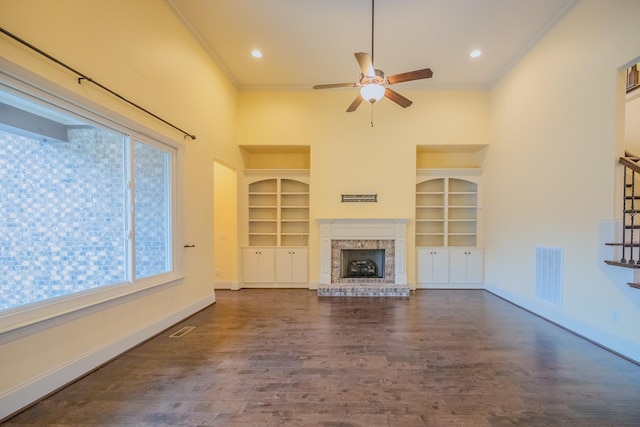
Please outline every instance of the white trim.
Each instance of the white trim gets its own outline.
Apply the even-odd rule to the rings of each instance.
[[[635,88],[635,89],[628,93],[626,93],[625,100],[625,102],[629,102],[639,97],[640,97],[640,87]]]
[[[149,293],[182,284],[183,277],[163,283],[135,288],[126,284],[128,293],[111,293],[109,289],[88,291],[95,294],[100,293],[93,298],[84,298],[88,295],[72,294],[62,301],[44,301],[30,305],[22,312],[11,311],[6,317],[10,319],[12,323],[7,322],[7,331],[0,333],[0,345],[13,341],[92,314],[143,296]]]
[[[216,281],[214,284],[214,288],[217,290],[223,290],[221,289],[230,290],[238,290],[242,289],[241,283],[237,281]]]
[[[502,69],[497,72],[488,82],[487,89],[491,89],[517,65],[547,34],[559,22],[581,1],[579,0],[567,0],[565,4],[547,23],[544,27],[540,29],[538,33],[521,48]]]
[[[24,329],[30,326],[42,327],[41,322],[66,316],[76,311],[82,311],[94,305],[99,305],[112,300],[119,300],[124,297],[159,286],[170,285],[182,279],[182,231],[181,227],[182,205],[177,199],[182,196],[176,190],[182,188],[182,144],[175,141],[103,106],[77,94],[9,61],[5,57],[0,57],[0,89],[25,97],[62,113],[76,117],[100,127],[109,129],[125,135],[132,135],[144,142],[153,141],[157,147],[163,145],[163,150],[172,154],[173,161],[171,174],[175,174],[171,182],[173,223],[172,224],[173,254],[172,271],[138,280],[133,283],[127,282],[105,286],[6,310],[0,311],[0,343],[10,340],[15,336],[12,331],[24,334]]]
[[[416,171],[417,177],[423,179],[426,177],[432,178],[433,177],[440,177],[463,176],[481,176],[483,171],[482,168],[421,168]]]
[[[242,289],[308,289],[309,285],[306,283],[268,283],[242,283]],[[230,290],[235,290],[234,288]]]
[[[640,345],[623,339],[607,332],[566,316],[561,311],[558,307],[548,303],[532,301],[494,286],[486,284],[485,290],[541,317],[607,349],[636,362],[640,364]]]
[[[406,231],[409,220],[404,218],[381,219],[369,218],[321,218],[316,220],[320,226],[320,274],[319,283],[325,285],[331,284],[331,240],[394,240],[395,256],[395,274],[394,283],[400,285],[407,285],[406,258]]]
[[[195,39],[213,60],[226,77],[236,89],[239,87],[239,83],[233,74],[226,65],[219,57],[207,41],[201,35],[201,33],[194,28],[191,23],[186,17],[180,6],[173,0],[164,0],[164,2],[186,28],[194,39]]]
[[[90,352],[80,356],[62,365],[5,392],[0,395],[0,421],[102,365],[146,340],[156,335],[186,318],[216,302],[214,293],[159,320],[141,327],[122,336]]]
[[[422,290],[433,289],[466,290],[480,290],[485,289],[484,284],[472,284],[464,283],[466,284],[452,283],[422,283],[415,289]]]
[[[280,177],[286,178],[293,177],[297,178],[304,177],[308,178],[310,174],[308,169],[247,169],[243,172],[245,177],[256,177],[256,176],[261,178],[265,176],[269,178]]]

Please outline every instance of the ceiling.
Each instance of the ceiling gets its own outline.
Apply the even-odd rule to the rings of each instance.
[[[309,89],[315,84],[357,82],[360,71],[353,54],[357,52],[371,52],[371,0],[164,0],[206,49],[238,89]],[[375,67],[389,75],[430,67],[435,74],[432,79],[403,83],[408,87],[441,89],[468,88],[489,88],[544,35],[578,0],[377,0],[375,4]],[[250,55],[253,48],[262,51],[264,57],[257,59]],[[476,48],[484,53],[474,60],[468,55]]]

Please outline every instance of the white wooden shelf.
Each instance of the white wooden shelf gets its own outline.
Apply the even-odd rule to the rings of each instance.
[[[416,214],[415,219],[416,227],[415,234],[417,247],[424,246],[434,247],[443,246],[476,246],[478,242],[479,176],[480,170],[418,170],[416,182]]]
[[[248,246],[254,247],[261,246],[307,246],[309,234],[309,188],[307,171],[275,171],[251,172],[245,173],[247,196],[247,202]]]

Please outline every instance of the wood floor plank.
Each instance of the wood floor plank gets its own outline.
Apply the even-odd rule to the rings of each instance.
[[[640,367],[481,290],[421,290],[406,298],[318,298],[312,290],[266,290],[216,291],[218,303],[184,321],[5,422],[7,426],[48,425],[74,425],[329,426],[429,426],[583,425],[640,426]],[[196,328],[179,338],[168,337],[185,326]]]

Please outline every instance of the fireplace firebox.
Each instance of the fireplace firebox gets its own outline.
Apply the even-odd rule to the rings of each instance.
[[[342,249],[340,258],[341,260],[341,278],[384,278],[385,256],[385,249]]]
[[[331,240],[332,260],[331,271],[332,283],[394,283],[394,268],[395,252],[393,240]]]

